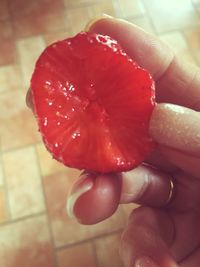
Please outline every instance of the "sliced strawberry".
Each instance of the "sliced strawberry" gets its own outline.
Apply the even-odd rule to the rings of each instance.
[[[124,52],[116,41],[107,36],[82,32],[76,36],[53,44],[46,48],[38,60],[31,81],[31,92],[34,109],[46,147],[52,153],[53,157],[68,166],[98,172],[119,172],[131,169],[140,164],[152,150],[153,144],[148,132],[149,122],[154,105],[154,83],[149,73],[140,67]]]

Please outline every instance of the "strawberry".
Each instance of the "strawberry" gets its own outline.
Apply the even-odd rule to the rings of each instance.
[[[46,147],[52,154],[54,158],[70,167],[105,173],[126,171],[135,167],[141,163],[153,149],[153,142],[149,135],[148,130],[150,117],[155,104],[154,97],[154,83],[149,73],[143,69],[127,55],[116,41],[107,36],[85,32],[81,32],[75,37],[56,42],[45,49],[37,61],[31,81],[31,97],[41,133]]]

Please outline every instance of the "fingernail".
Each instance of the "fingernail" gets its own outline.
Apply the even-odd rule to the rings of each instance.
[[[101,16],[91,19],[86,25],[84,29],[86,31],[88,31],[91,27],[93,24],[102,19],[108,18],[112,19],[113,17],[107,14],[103,13]]]
[[[200,113],[188,108],[172,104],[158,104],[153,111],[150,123],[150,133],[154,140],[161,144],[184,151],[190,152],[196,156],[200,155],[200,123],[199,125],[200,117]]]
[[[141,257],[143,258],[138,258],[140,259],[136,260],[135,267],[159,267],[153,260],[148,257]]]
[[[26,96],[26,104],[28,108],[32,109],[33,107],[33,105],[31,95],[31,89],[29,88],[27,93]]]
[[[79,198],[81,196],[85,193],[89,191],[93,187],[93,183],[92,179],[86,178],[85,179],[81,181],[78,188],[74,191],[72,193],[68,198],[67,203],[66,210],[67,208],[67,213],[70,218],[74,218],[74,206],[76,202]]]

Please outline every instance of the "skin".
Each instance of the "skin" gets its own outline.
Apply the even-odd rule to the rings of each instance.
[[[68,200],[68,210],[81,224],[93,224],[101,221],[111,216],[116,210],[120,203],[137,203],[142,205],[131,213],[128,224],[122,236],[120,250],[120,254],[126,267],[140,266],[181,267],[198,267],[200,260],[200,141],[200,73],[198,68],[185,62],[175,56],[168,46],[139,28],[125,21],[112,18],[103,18],[90,23],[87,27],[88,31],[109,35],[118,41],[127,53],[131,57],[141,66],[148,70],[152,75],[156,83],[156,97],[157,105],[153,112],[150,123],[150,134],[157,144],[156,149],[149,158],[146,163],[131,171],[126,173],[108,175],[104,174],[83,173],[72,186]],[[175,187],[172,200],[168,203],[171,179],[173,179]],[[29,99],[29,106],[32,106]]]

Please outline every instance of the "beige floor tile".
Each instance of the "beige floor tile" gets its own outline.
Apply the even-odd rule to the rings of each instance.
[[[94,251],[92,245],[93,244],[88,242],[83,244],[82,244],[71,247],[57,252],[58,266],[59,267],[67,267],[71,266],[78,267],[95,267],[95,258]]]
[[[150,0],[144,0],[146,6],[151,17],[155,27],[158,33],[165,33],[163,32],[179,29],[188,28],[186,27],[196,26],[200,25],[200,18],[190,0],[170,0],[166,1],[154,0],[148,1]]]
[[[16,58],[16,54],[14,40],[13,36],[12,25],[10,21],[8,20],[0,20],[0,41],[1,39],[0,46],[0,52],[1,50],[0,57],[0,65],[4,65],[11,64],[15,63]]]
[[[32,0],[28,2],[25,0],[17,0],[13,1],[11,0],[7,0],[10,11],[12,17],[18,17],[23,16],[29,14],[34,14],[38,7],[38,1],[32,1]]]
[[[99,266],[104,267],[112,267],[110,266],[118,267],[122,267],[124,266],[121,259],[119,255],[119,247],[121,235],[120,233],[112,235],[111,235],[100,238],[95,240],[95,245],[98,262]]]
[[[8,2],[7,0],[1,0],[0,3],[0,20],[4,20],[9,18],[9,15]]]
[[[25,97],[26,93],[21,90],[16,90],[14,91],[4,92],[0,94],[1,111],[0,114],[0,122],[1,128],[0,126],[1,147],[0,149],[3,151],[35,143],[41,141],[40,135],[38,132],[35,118],[33,117],[32,113],[26,106],[25,101]]]
[[[56,31],[64,27],[64,20],[63,7],[62,0],[37,0],[33,1],[19,0],[14,1],[9,1],[9,7],[12,17],[13,26],[14,32],[16,37],[21,38],[39,34],[46,32]]]
[[[200,68],[200,51],[196,51],[194,52],[193,53],[193,54],[197,62],[197,64]]]
[[[194,65],[197,65],[197,59],[195,57],[194,53],[189,50],[184,50],[186,51],[183,51],[177,54],[183,61],[190,63]]]
[[[7,38],[2,42],[1,40],[0,45],[0,52],[1,50],[0,59],[0,66],[11,64],[15,64],[16,62],[16,52],[14,43],[13,38]]]
[[[176,31],[175,32],[164,34],[159,36],[161,40],[167,43],[175,53],[183,59],[190,62],[195,64],[194,58],[189,50],[189,48],[186,41],[184,37],[181,32]]]
[[[21,89],[23,88],[22,81],[22,79],[20,69],[18,65],[7,65],[3,66],[0,66],[0,93],[6,91]]]
[[[9,202],[11,213],[12,218],[18,218],[29,215],[41,212],[45,210],[45,206],[44,201],[40,176],[38,168],[36,155],[34,147],[27,147],[13,151],[3,154],[3,162],[5,170],[5,175],[8,191]]]
[[[192,4],[196,6],[200,6],[200,0],[191,0],[191,2],[194,3]]]
[[[195,50],[200,49],[200,29],[193,29],[191,30],[186,30],[184,31],[184,35],[186,39],[188,44],[191,48],[191,49]]]
[[[45,14],[55,12],[59,13],[60,9],[64,8],[63,7],[63,5],[62,0],[28,0],[30,1],[24,0],[18,0],[12,1],[14,0],[7,0],[9,8],[12,17],[21,17],[25,15],[37,14],[40,13]]]
[[[3,170],[1,162],[0,163],[0,186],[3,186],[4,184],[4,179]]]
[[[41,172],[43,176],[45,176],[56,173],[61,171],[65,171],[66,169],[66,167],[61,163],[52,158],[51,154],[48,152],[43,143],[36,145],[36,149],[39,161]]]
[[[92,17],[100,17],[103,15],[101,14],[106,14],[111,16],[115,16],[114,17],[118,14],[117,13],[115,9],[115,7],[112,1],[108,1],[102,0],[104,1],[101,1],[93,6],[91,6],[93,10],[93,14]]]
[[[193,4],[194,4],[196,9],[200,16],[200,0],[192,0]]]
[[[197,7],[196,8],[198,13],[200,16],[200,6],[199,6]]]
[[[121,205],[123,209],[125,214],[125,217],[126,221],[125,219],[125,224],[127,224],[129,216],[130,216],[131,212],[135,209],[139,207],[139,205],[132,203],[128,204],[123,204]]]
[[[91,6],[91,4],[94,4],[99,3],[103,0],[75,0],[77,1],[71,0],[64,0],[65,7],[68,8],[73,8],[71,7],[75,8],[87,6]],[[107,2],[111,2],[113,0],[107,0]]]
[[[186,41],[181,33],[181,32],[180,32],[177,31],[169,33],[160,35],[159,38],[170,45],[171,49],[173,49],[175,53],[179,53],[181,49],[181,51],[188,49],[188,47]]]
[[[198,64],[199,67],[200,65],[200,30],[198,29],[195,29],[191,30],[186,30],[184,31],[184,35],[190,48],[191,48],[193,54]]]
[[[60,31],[62,32],[58,32],[46,34],[45,33],[44,38],[46,45],[49,45],[55,42],[66,39],[67,38],[71,37],[71,32],[69,31]]]
[[[46,216],[40,216],[36,217],[3,226],[0,227],[0,250],[1,266],[4,267],[55,267],[55,262],[53,254],[53,248],[50,240],[50,236]]]
[[[112,2],[113,1],[108,1],[102,0],[104,1],[93,1],[91,5],[85,6],[81,6],[74,8],[70,9],[66,8],[66,19],[65,23],[66,27],[69,27],[73,35],[77,34],[78,32],[83,31],[88,22],[92,19],[97,17],[101,17],[103,14],[107,14],[113,16],[117,14],[114,6]]]
[[[1,41],[4,39],[11,37],[12,37],[13,33],[12,24],[10,20],[3,20],[1,21],[0,19],[0,35]]]
[[[30,85],[30,81],[35,64],[38,57],[44,49],[45,48],[45,44],[44,39],[40,36],[35,36],[37,37],[32,37],[24,39],[22,39],[17,42],[17,46],[19,57],[20,65],[21,63],[22,73],[23,77],[26,88],[28,89]]]
[[[9,213],[7,209],[6,200],[6,195],[5,188],[1,187],[0,188],[0,223],[6,221],[8,219],[8,215]]]
[[[94,16],[94,12],[91,6],[87,7],[81,7],[74,9],[67,9],[65,15],[65,22],[66,28],[68,25],[73,35],[74,35],[81,31],[83,31],[85,27],[89,20],[91,20]]]
[[[93,1],[93,3],[87,6],[81,6],[74,8],[69,9],[67,8],[66,10],[65,17],[65,23],[66,27],[68,27],[73,35],[77,34],[78,32],[83,31],[88,22],[92,19],[97,17],[101,17],[103,14],[107,14],[112,16],[116,16],[115,8],[112,2],[103,0],[104,1]]]
[[[71,244],[97,236],[115,231],[121,229],[124,225],[124,214],[121,208],[112,217],[108,219],[103,222],[91,226],[87,226],[81,225],[74,219],[69,218],[66,213],[66,202],[69,189],[72,183],[78,175],[80,173],[76,170],[66,168],[65,172],[52,175],[44,177],[44,184],[45,194],[47,202],[47,206],[52,228],[56,248],[66,244]]]
[[[145,13],[145,9],[141,0],[118,0],[118,4],[121,10],[122,14],[123,17],[126,18],[131,17],[144,15]]]
[[[29,36],[37,35],[45,33],[58,31],[63,29],[64,27],[65,29],[64,22],[64,15],[63,11],[60,11],[60,13],[50,13],[42,14],[44,13],[34,14],[30,14],[23,16],[15,18],[13,18],[14,32],[15,36],[18,38],[31,37]]]
[[[148,18],[149,17],[141,16],[143,17],[138,17],[130,19],[127,20],[134,24],[140,27],[144,30],[148,32],[153,34],[155,33],[153,28]]]

